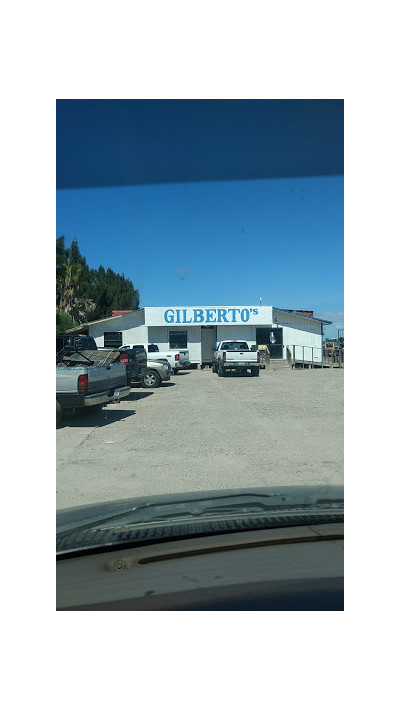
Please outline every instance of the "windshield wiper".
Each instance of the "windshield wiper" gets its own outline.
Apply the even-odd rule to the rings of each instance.
[[[303,501],[300,497],[276,494],[247,494],[240,493],[195,500],[191,500],[168,503],[151,503],[139,504],[114,514],[94,516],[83,521],[78,525],[62,526],[58,527],[57,536],[69,535],[74,532],[103,527],[108,527],[122,520],[122,525],[127,526],[168,523],[173,524],[196,519],[229,518],[236,516],[262,516],[274,512],[278,513],[284,511],[290,512],[312,509],[317,512],[321,510],[343,508],[343,499],[320,499],[313,501]]]

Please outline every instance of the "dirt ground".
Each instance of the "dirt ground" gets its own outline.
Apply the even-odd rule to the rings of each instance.
[[[259,377],[232,373],[221,379],[209,370],[183,371],[156,390],[135,389],[117,405],[109,405],[99,414],[66,417],[57,432],[57,508],[135,496],[224,488],[298,484],[343,484],[343,390],[344,370],[316,369],[308,370],[262,370]]]

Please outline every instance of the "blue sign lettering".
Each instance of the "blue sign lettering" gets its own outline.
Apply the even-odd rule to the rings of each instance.
[[[192,319],[188,319],[187,316],[187,309],[183,309],[183,323],[192,323]]]
[[[232,308],[234,309],[229,309],[229,310],[232,314],[232,323],[236,323],[236,311],[239,315],[240,311],[240,309],[236,308],[237,309]]]
[[[193,320],[194,323],[204,322],[203,309],[194,309],[193,312],[194,317]]]
[[[164,318],[167,323],[173,323],[174,321],[174,310],[172,309],[167,309],[164,313]]]
[[[247,323],[252,315],[256,316],[260,313],[258,308],[210,308],[197,308],[193,309],[189,308],[176,308],[178,309],[169,308],[164,311],[164,321],[170,324],[174,323],[178,324],[205,323]]]
[[[222,322],[223,321],[226,323],[228,323],[227,316],[226,318],[227,311],[226,309],[220,308],[216,311],[218,311],[218,322]]]

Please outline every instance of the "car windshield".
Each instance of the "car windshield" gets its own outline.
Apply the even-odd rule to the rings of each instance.
[[[311,504],[330,502],[338,498],[332,487],[343,486],[343,387],[344,365],[343,247],[343,102],[339,100],[161,100],[58,100],[57,105],[56,350],[70,341],[83,352],[60,360],[57,366],[57,511],[68,510],[71,524],[81,521],[80,507],[105,505],[130,516],[133,504],[121,509],[121,502],[168,496],[168,507],[152,499],[152,511],[167,518],[186,516],[193,527],[193,502],[173,500],[173,496],[205,496],[201,511],[210,512],[224,531],[223,517],[240,518],[240,527],[265,525],[256,517],[264,511],[253,491],[303,486],[305,507],[311,487],[323,487]],[[244,496],[245,508],[213,504],[217,491]],[[89,521],[101,521],[103,513],[90,512]],[[341,347],[328,355],[340,333]],[[205,513],[195,529],[201,534]]]

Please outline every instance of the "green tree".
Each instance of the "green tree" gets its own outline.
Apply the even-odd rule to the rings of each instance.
[[[135,289],[131,280],[109,268],[107,270],[101,265],[96,269],[90,269],[85,258],[80,252],[77,240],[73,240],[69,248],[65,248],[65,236],[60,236],[57,241],[56,257],[57,261],[56,274],[56,304],[58,309],[70,315],[72,319],[79,323],[111,316],[112,310],[135,309],[139,307],[139,292]]]
[[[65,239],[63,235],[57,239],[56,244],[56,303],[58,308],[62,295],[63,287],[65,271],[66,258]]]
[[[56,333],[62,333],[71,328],[78,326],[78,324],[72,319],[70,315],[58,309],[56,311]]]
[[[73,321],[79,324],[86,321],[95,308],[94,302],[82,293],[82,273],[84,266],[81,261],[77,261],[77,255],[71,250],[64,250],[64,259],[61,255],[61,248],[58,268],[57,283],[57,296],[56,305],[60,311],[70,316]]]

